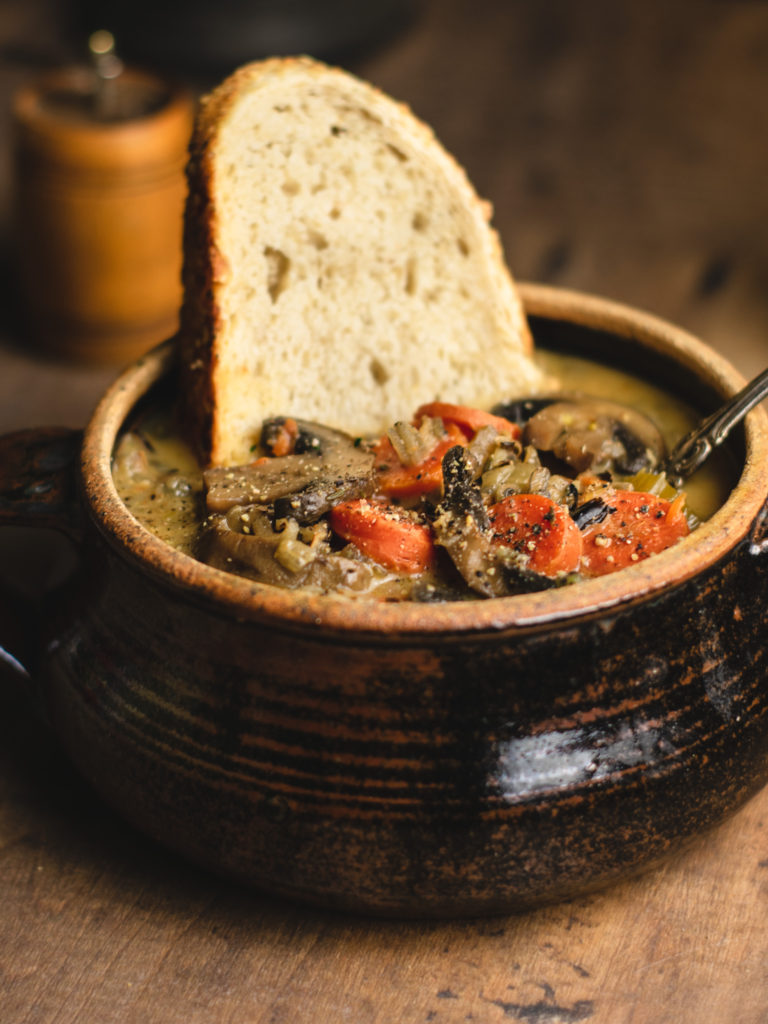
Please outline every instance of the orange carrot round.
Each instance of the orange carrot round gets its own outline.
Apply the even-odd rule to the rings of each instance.
[[[434,402],[421,405],[414,416],[417,423],[426,417],[442,419],[446,424],[453,423],[460,427],[470,438],[483,427],[490,426],[516,440],[521,437],[521,430],[519,426],[511,421],[483,410],[465,406],[442,402]]]
[[[356,546],[359,550],[378,563],[393,571],[414,574],[421,573],[432,564],[434,557],[434,546],[429,528],[395,506],[364,499],[357,499],[338,503],[329,513],[329,525],[337,535]]]
[[[459,428],[448,426],[448,437],[439,441],[428,455],[417,464],[408,466],[401,463],[388,437],[384,436],[378,442],[375,448],[375,465],[377,473],[376,489],[378,493],[390,497],[415,497],[437,491],[442,485],[442,458],[448,450],[458,444],[466,445],[467,439]]]
[[[565,507],[542,495],[523,494],[508,496],[489,508],[493,543],[507,545],[530,557],[529,565],[531,570],[549,576],[575,571],[578,567],[582,549],[581,533]]]
[[[605,495],[604,500],[613,511],[601,522],[588,527],[582,532],[583,551],[581,565],[582,574],[589,577],[601,576],[636,563],[664,550],[689,533],[690,529],[684,514],[684,495],[680,495],[671,502],[644,492],[612,491]]]

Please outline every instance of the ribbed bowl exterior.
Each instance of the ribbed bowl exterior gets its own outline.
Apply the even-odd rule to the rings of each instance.
[[[231,619],[139,571],[97,542],[85,586],[72,597],[76,620],[60,637],[45,674],[52,717],[74,761],[102,794],[141,828],[199,863],[273,892],[324,904],[381,913],[442,915],[497,912],[567,895],[614,879],[653,861],[739,806],[766,778],[768,727],[762,611],[768,584],[765,555],[746,540],[725,563],[655,599],[557,627],[459,637],[348,638]]]

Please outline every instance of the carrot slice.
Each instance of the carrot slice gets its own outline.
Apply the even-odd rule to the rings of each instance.
[[[287,417],[280,423],[276,423],[274,436],[272,437],[270,447],[272,456],[278,457],[288,455],[293,453],[296,442],[299,432],[298,425],[295,419]]]
[[[386,496],[401,498],[423,495],[439,489],[442,485],[442,458],[448,450],[458,444],[467,445],[467,439],[461,430],[454,425],[447,426],[448,436],[437,443],[431,452],[419,463],[408,467],[401,463],[388,437],[384,436],[378,441],[374,451],[377,476],[376,492]]]
[[[606,493],[603,499],[614,511],[601,522],[589,526],[582,532],[583,550],[581,566],[582,574],[589,577],[601,576],[631,565],[667,548],[689,533],[690,529],[684,514],[684,496],[680,495],[671,502],[644,492],[614,491]]]
[[[453,423],[460,427],[470,438],[484,426],[493,426],[496,430],[509,436],[515,441],[521,437],[521,430],[518,425],[507,419],[479,409],[443,402],[433,402],[422,405],[418,408],[415,415],[415,422],[420,422],[424,417],[441,418],[446,424]]]
[[[530,556],[529,566],[533,571],[549,576],[577,570],[582,550],[582,535],[566,509],[549,498],[539,495],[520,494],[508,496],[489,508],[489,517],[493,532],[492,539],[494,543],[507,545]]]
[[[332,508],[329,514],[329,523],[334,532],[345,540],[354,544],[359,550],[378,563],[393,571],[414,574],[421,573],[431,565],[434,558],[434,547],[429,528],[394,506],[362,499],[341,502]]]

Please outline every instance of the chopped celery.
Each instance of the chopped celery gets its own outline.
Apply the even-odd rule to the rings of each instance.
[[[678,497],[681,492],[672,486],[663,472],[641,471],[623,481],[616,481],[621,486],[627,486],[636,491],[652,494],[665,500],[671,501]],[[699,518],[685,504],[685,515],[691,530],[695,529],[699,524]]]

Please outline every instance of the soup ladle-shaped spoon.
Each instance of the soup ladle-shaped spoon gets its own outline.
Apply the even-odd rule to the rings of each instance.
[[[670,484],[679,489],[685,480],[699,468],[709,456],[727,437],[731,431],[746,415],[753,408],[768,395],[768,369],[766,369],[727,402],[681,439],[666,459],[662,467]]]

